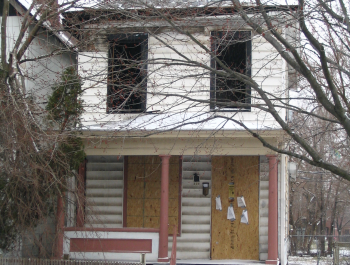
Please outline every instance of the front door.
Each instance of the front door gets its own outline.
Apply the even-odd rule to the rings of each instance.
[[[212,207],[211,222],[212,226],[211,233],[211,259],[238,259],[259,260],[259,156],[217,156],[212,158]],[[232,221],[227,219],[228,207],[232,204],[236,220]],[[237,207],[237,196],[243,196],[247,208]],[[241,215],[245,209],[248,214],[248,224],[241,222]],[[216,209],[216,196],[220,196],[222,211]],[[234,192],[233,200],[229,198]]]

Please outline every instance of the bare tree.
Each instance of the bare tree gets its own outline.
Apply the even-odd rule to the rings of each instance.
[[[69,35],[62,35],[58,20],[59,14],[72,5],[74,1],[59,5],[54,1],[33,1],[26,9],[19,2],[4,0],[2,8],[1,32],[0,97],[1,103],[0,136],[0,249],[11,249],[21,238],[23,246],[25,239],[25,235],[29,234],[34,243],[39,246],[39,256],[48,257],[52,255],[52,239],[44,239],[48,237],[54,237],[54,228],[49,235],[38,234],[36,230],[39,224],[43,233],[50,230],[45,222],[55,215],[57,199],[64,196],[67,187],[66,182],[67,178],[75,175],[75,170],[84,157],[81,142],[75,133],[81,110],[78,100],[80,83],[74,69],[64,69],[71,64],[67,51],[71,48],[67,44]]]

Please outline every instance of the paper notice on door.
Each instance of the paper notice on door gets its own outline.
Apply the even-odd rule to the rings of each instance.
[[[233,221],[237,218],[235,218],[234,210],[232,204],[228,207],[227,215],[227,219],[231,221]]]
[[[238,207],[245,208],[246,206],[246,204],[243,196],[239,197],[237,197],[237,201]]]
[[[220,196],[219,194],[216,198],[216,210],[220,210],[221,212],[222,209]]]
[[[248,214],[247,210],[243,210],[241,217],[241,223],[248,224]]]

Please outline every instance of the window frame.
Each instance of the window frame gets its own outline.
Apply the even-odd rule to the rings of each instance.
[[[147,71],[148,49],[148,43],[149,37],[147,33],[120,33],[116,34],[111,34],[107,36],[108,44],[108,69],[107,92],[107,106],[106,106],[108,114],[125,113],[131,114],[136,113],[141,113],[146,111],[147,101]],[[111,47],[113,44],[113,42],[117,42],[121,44],[126,44],[139,43],[141,47],[141,56],[140,60],[141,66],[140,70],[144,72],[141,73],[142,79],[144,79],[141,85],[145,94],[140,96],[143,98],[141,100],[141,108],[133,110],[132,109],[118,108],[109,103],[109,98],[111,95],[110,91],[113,84],[110,83],[110,70],[111,64],[114,60],[111,55]]]
[[[238,34],[247,34],[246,48],[246,64],[247,66],[245,74],[251,78],[252,54],[252,32],[248,30],[236,31],[225,31],[217,30],[215,31],[211,31],[211,51],[215,53],[218,48],[218,40],[222,39],[222,35],[228,32],[232,32],[234,34],[234,38],[236,41],[239,37]],[[216,99],[216,73],[212,71],[210,74],[210,111],[231,112],[251,112],[251,106],[245,107],[226,107],[218,106]],[[246,95],[244,104],[245,103],[251,104],[251,87],[246,84],[245,87],[245,91]],[[211,58],[210,65],[212,69],[217,69],[217,63],[213,55]]]

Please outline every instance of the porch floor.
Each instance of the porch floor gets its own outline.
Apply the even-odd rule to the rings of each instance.
[[[265,264],[265,261],[247,260],[217,260],[197,259],[192,259],[190,260],[178,260],[177,259],[176,264],[187,265],[194,265],[192,264],[199,265],[219,265],[223,264],[232,265],[250,265]],[[157,263],[147,262],[147,263],[156,265],[157,264],[165,264],[163,263]]]

